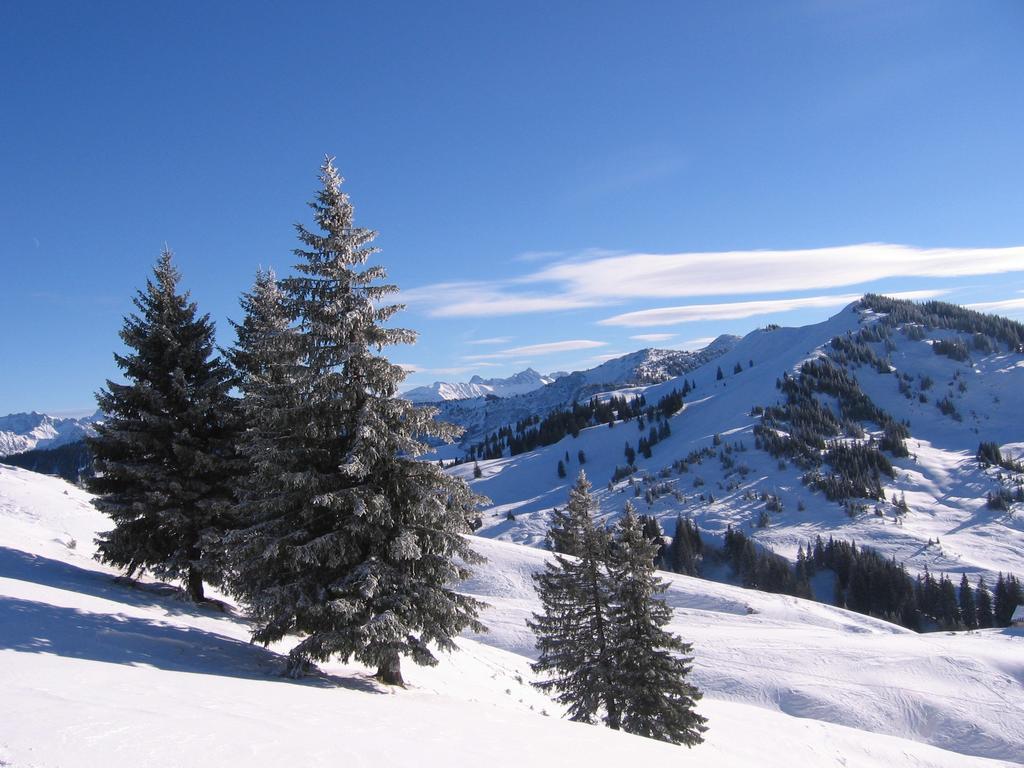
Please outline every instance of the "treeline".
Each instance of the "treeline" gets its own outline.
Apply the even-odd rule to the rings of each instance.
[[[787,399],[783,405],[755,406],[751,415],[761,415],[761,422],[753,427],[757,446],[777,458],[787,458],[807,471],[802,481],[809,486],[824,491],[830,500],[840,501],[853,498],[884,499],[880,475],[893,475],[892,462],[880,451],[885,450],[897,457],[907,456],[906,440],[910,434],[907,422],[899,422],[873,402],[860,387],[855,377],[826,357],[804,362],[797,376],[785,374],[776,383]],[[864,439],[863,421],[873,422],[882,427],[882,439]],[[834,397],[838,405],[838,415],[818,399],[818,393]],[[826,462],[832,471],[823,473],[819,468]],[[858,343],[842,349],[859,349]]]
[[[1024,352],[1024,324],[999,316],[986,314],[950,303],[935,301],[916,303],[867,293],[860,302],[860,308],[867,309],[886,316],[879,321],[889,327],[908,324],[918,324],[927,328],[944,329],[986,336],[1004,344],[1011,351]]]
[[[0,457],[0,463],[6,464],[45,474],[58,476],[77,485],[93,475],[93,457],[85,441],[77,441],[54,448],[34,449],[16,454]]]
[[[857,547],[856,542],[838,541],[830,537],[826,543],[820,536],[805,551],[802,546],[798,550],[796,569],[798,577],[806,581],[819,572],[830,571],[835,575],[833,599],[835,605],[860,613],[883,619],[920,632],[923,628],[918,611],[913,579],[907,573],[904,566],[893,558],[887,559],[871,548]]]
[[[830,501],[842,501],[854,498],[884,499],[885,495],[880,480],[882,473],[893,478],[894,472],[891,462],[873,444],[860,442],[845,443],[834,441],[829,446],[824,459],[833,469],[831,473],[811,472],[803,476],[803,482],[809,487],[823,491]]]
[[[684,399],[696,385],[685,379],[682,386],[661,397],[656,404],[649,404],[641,393],[634,397],[616,396],[603,400],[594,397],[586,403],[574,402],[570,408],[557,409],[542,417],[536,415],[517,421],[514,427],[510,425],[504,426],[469,448],[467,460],[494,459],[507,455],[512,456],[557,443],[569,434],[575,439],[584,428],[604,424],[613,427],[616,421],[630,422],[635,420],[645,428],[647,423],[662,421],[664,426],[652,427],[652,433],[646,437],[647,447],[637,446],[645,456],[650,456],[650,447],[665,435],[668,419],[683,408]]]
[[[704,578],[709,565],[727,565],[743,586],[768,592],[821,600],[813,594],[810,584],[812,577],[822,573],[832,573],[834,578],[832,603],[852,611],[882,619],[919,632],[969,629],[1008,626],[1016,605],[1024,603],[1021,584],[1017,576],[1000,574],[992,591],[981,576],[973,587],[964,574],[957,587],[945,574],[936,579],[929,571],[911,578],[903,564],[853,542],[817,537],[813,543],[799,547],[795,565],[769,549],[758,545],[741,531],[728,526],[721,549],[704,544],[697,523],[679,514],[676,521],[675,534],[669,541],[661,532],[656,520],[642,516],[645,534],[660,545],[657,563],[664,570]]]
[[[1019,461],[1003,456],[1000,448],[997,443],[989,441],[980,442],[976,453],[976,457],[980,464],[984,466],[998,466],[1012,472],[1024,472],[1024,462]]]

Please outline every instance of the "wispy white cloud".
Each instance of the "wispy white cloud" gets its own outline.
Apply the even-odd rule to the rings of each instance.
[[[899,292],[888,292],[884,293],[885,296],[896,299],[914,301],[922,301],[937,298],[947,295],[953,291],[950,289],[930,289],[928,290],[905,291]]]
[[[1024,298],[1019,299],[1011,299],[998,301],[975,303],[966,305],[968,308],[983,312],[993,313],[1012,312],[1024,311]]]
[[[716,304],[699,304],[643,310],[621,314],[601,320],[598,324],[637,327],[672,325],[695,321],[740,319],[760,315],[785,312],[799,309],[836,307],[846,305],[860,298],[859,294],[836,295],[755,301],[732,302]]]
[[[478,317],[501,316],[557,311],[593,306],[602,303],[598,298],[585,299],[564,294],[538,295],[513,290],[509,282],[486,283],[482,282],[466,282],[462,283],[446,283],[410,289],[401,294],[403,303],[413,306],[425,306],[427,314],[436,317]]]
[[[463,356],[464,360],[471,361],[518,357],[527,357],[533,355],[543,355],[581,350],[607,346],[607,342],[591,340],[565,340],[567,341],[552,342],[509,348],[494,353]]]
[[[715,304],[698,304],[650,309],[626,313],[600,320],[598,324],[637,327],[672,325],[695,321],[741,319],[755,316],[786,312],[801,309],[840,307],[858,300],[861,294],[829,295],[721,303]],[[888,294],[894,298],[913,300],[931,299],[949,292],[945,290],[922,290]]]
[[[702,337],[682,342],[676,346],[680,349],[692,351],[702,349],[714,341],[715,337]]]
[[[476,366],[458,366],[454,367],[449,367],[433,368],[428,371],[431,375],[458,376],[475,371]]]
[[[648,342],[656,342],[665,341],[675,337],[676,334],[672,333],[651,333],[647,334],[639,334],[628,337],[633,340]]]
[[[601,347],[606,346],[607,342],[591,340],[568,340],[564,341],[544,343],[517,347],[505,350],[505,354],[510,356],[531,355],[541,355]]]
[[[428,314],[447,317],[508,315],[576,309],[642,298],[682,298],[821,290],[861,284],[889,278],[908,277],[952,278],[1024,271],[1024,246],[1001,248],[924,248],[880,243],[869,243],[816,249],[677,253],[667,254],[587,252],[575,258],[566,258],[521,277],[499,281],[455,282],[432,285],[403,292],[405,302],[423,305]]]
[[[511,341],[511,337],[494,337],[490,338],[470,340],[465,343],[472,345],[492,345],[505,344]]]
[[[605,257],[585,263],[560,263],[529,276],[529,281],[561,283],[568,286],[573,294],[582,296],[665,297],[702,296],[811,290],[852,285],[893,277],[954,277],[1024,271],[1024,246],[995,249],[922,249],[909,246],[884,244],[864,244],[827,248],[779,251],[741,251],[710,253],[630,254]]]

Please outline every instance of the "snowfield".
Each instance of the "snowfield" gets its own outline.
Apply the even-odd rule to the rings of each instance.
[[[594,486],[595,501],[608,520],[618,517],[627,498],[638,502],[638,512],[658,517],[666,534],[673,534],[677,513],[692,517],[709,540],[720,539],[729,524],[790,560],[817,535],[855,541],[905,564],[910,572],[946,573],[956,582],[967,572],[973,585],[983,575],[991,588],[999,572],[1024,575],[1024,504],[1015,503],[1009,511],[988,509],[985,494],[998,488],[999,468],[980,469],[974,455],[981,440],[999,444],[1005,456],[1024,458],[1024,355],[1013,353],[974,354],[970,365],[933,353],[931,342],[954,334],[937,330],[921,341],[894,332],[891,359],[896,371],[882,375],[865,365],[853,370],[863,390],[887,413],[910,422],[909,458],[893,459],[896,478],[882,477],[887,499],[903,495],[911,510],[898,523],[893,503],[867,504],[868,511],[851,519],[839,504],[801,484],[803,471],[755,448],[753,405],[772,406],[782,397],[775,383],[786,372],[794,375],[804,361],[822,355],[833,337],[855,332],[878,317],[848,308],[818,325],[754,331],[717,358],[684,376],[698,386],[686,399],[683,410],[669,420],[672,435],[655,445],[650,460],[637,455],[638,478],[646,473],[685,494],[685,503],[665,494],[651,505],[635,498],[628,479],[606,487],[617,466],[625,465],[624,444],[635,446],[643,435],[635,422],[590,427],[553,445],[512,457],[479,462],[483,476],[474,480],[472,462],[452,468],[492,501],[479,535],[537,546],[543,543],[553,506],[563,506],[578,469],[578,451],[586,453],[584,469]],[[671,468],[673,461],[712,445],[717,433],[725,445],[742,443],[746,449],[731,456],[749,472],[744,476],[722,466],[716,456],[678,476]],[[897,377],[900,373],[933,380],[923,403],[900,394]],[[765,492],[778,496],[785,508],[764,529],[755,526],[765,502],[755,497]],[[649,405],[683,384],[680,378],[642,389]],[[935,402],[945,395],[956,405],[961,420],[941,414]],[[557,478],[556,465],[568,454],[566,479]],[[715,496],[712,504],[699,498],[705,492]]]
[[[14,768],[154,766],[489,766],[670,764],[688,766],[1003,766],[1020,764],[1024,750],[1024,634],[1020,629],[922,635],[829,606],[674,575],[668,597],[675,610],[673,629],[695,644],[695,678],[706,694],[699,707],[711,725],[704,745],[689,749],[561,720],[557,707],[529,685],[532,637],[522,620],[536,607],[530,576],[548,557],[543,551],[477,538],[473,543],[489,560],[463,588],[487,601],[488,634],[460,639],[461,652],[445,656],[431,670],[404,665],[409,688],[388,690],[368,679],[366,669],[338,663],[323,665],[321,676],[296,682],[277,676],[285,646],[266,649],[248,644],[247,622],[230,606],[195,608],[164,584],[129,585],[92,560],[92,537],[108,523],[90,506],[88,494],[59,480],[0,465],[0,764]]]

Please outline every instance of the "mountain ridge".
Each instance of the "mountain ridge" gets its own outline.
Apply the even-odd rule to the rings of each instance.
[[[507,377],[485,379],[478,375],[472,376],[468,382],[456,382],[436,381],[429,385],[415,387],[403,393],[402,398],[415,403],[433,403],[443,401],[484,397],[508,397],[529,392],[555,381],[555,377],[543,375],[531,367]]]
[[[92,424],[102,419],[102,414],[98,411],[89,416],[80,418],[67,417],[61,418],[33,411],[8,414],[0,418],[0,456],[12,455],[35,449],[55,448],[81,440],[93,432]]]

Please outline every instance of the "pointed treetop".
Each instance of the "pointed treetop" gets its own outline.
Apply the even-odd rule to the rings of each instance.
[[[173,294],[182,275],[173,263],[173,251],[165,244],[158,259],[154,270],[154,274],[157,279],[158,285],[162,292]]]
[[[323,163],[321,167],[320,179],[322,183],[324,190],[333,192],[337,194],[341,194],[340,189],[344,179],[334,165],[335,157],[325,154]]]

